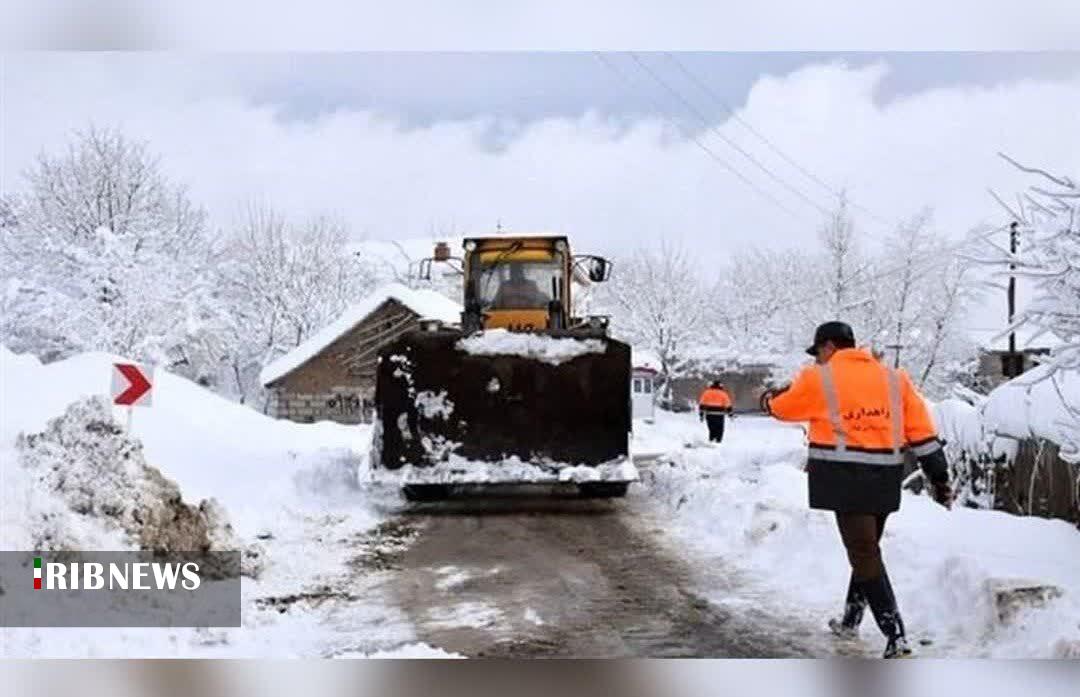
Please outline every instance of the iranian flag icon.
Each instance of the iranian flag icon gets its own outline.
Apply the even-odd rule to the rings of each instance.
[[[39,591],[42,587],[42,558],[38,557],[34,557],[34,589]]]

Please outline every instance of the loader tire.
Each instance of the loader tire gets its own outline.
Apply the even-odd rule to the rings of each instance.
[[[450,497],[450,487],[442,484],[413,484],[403,486],[402,491],[405,498],[411,502],[431,502],[444,500]]]
[[[591,482],[578,484],[579,495],[584,498],[620,498],[625,496],[628,491],[629,483],[625,482]]]

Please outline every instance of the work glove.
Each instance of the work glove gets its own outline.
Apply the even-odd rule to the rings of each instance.
[[[791,387],[790,383],[779,387],[766,389],[761,396],[760,401],[760,406],[763,412],[768,415],[773,415],[768,402],[775,397],[787,391]]]
[[[932,498],[946,509],[951,509],[954,497],[950,484],[947,480],[936,482],[932,482],[930,486]]]

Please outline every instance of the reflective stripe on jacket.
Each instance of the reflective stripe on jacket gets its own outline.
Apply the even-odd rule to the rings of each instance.
[[[730,411],[732,407],[732,402],[728,393],[724,389],[711,387],[704,390],[699,397],[699,411],[706,413],[725,413]]]
[[[812,507],[851,512],[886,512],[898,509],[905,452],[909,450],[917,456],[930,478],[935,481],[948,475],[945,460],[929,410],[906,373],[886,367],[863,349],[845,349],[837,352],[827,364],[811,366],[803,370],[789,388],[769,400],[769,411],[783,421],[809,422],[808,466]]]

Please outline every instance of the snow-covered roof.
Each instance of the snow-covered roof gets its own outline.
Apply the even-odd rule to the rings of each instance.
[[[449,324],[460,322],[461,306],[438,292],[425,289],[412,289],[397,283],[390,283],[379,288],[363,300],[350,306],[334,321],[310,337],[295,348],[264,367],[260,374],[260,384],[267,386],[292,372],[313,358],[335,341],[351,330],[387,301],[393,299],[419,315],[421,319],[437,320]]]
[[[1062,346],[1064,342],[1053,333],[1042,331],[1035,327],[1023,325],[1016,329],[1016,347],[1018,351],[1055,349]],[[1009,350],[1009,334],[1003,329],[969,329],[968,332],[978,347],[986,351],[999,352],[1005,352]]]

